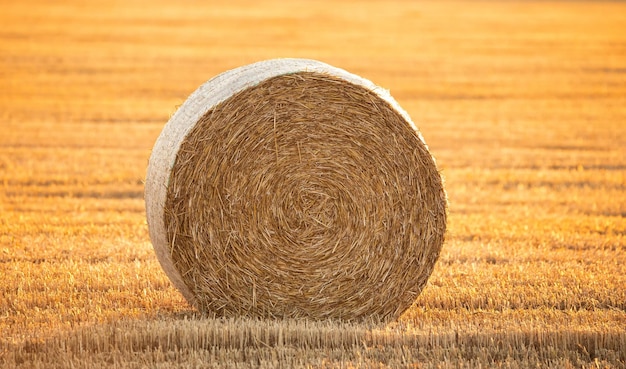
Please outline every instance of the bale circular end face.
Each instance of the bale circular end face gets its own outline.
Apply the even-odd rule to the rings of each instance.
[[[190,303],[200,310],[223,316],[288,317],[358,319],[366,318],[395,319],[412,304],[424,286],[440,253],[446,226],[446,197],[436,165],[413,122],[386,91],[362,78],[317,61],[297,59],[278,59],[253,64],[218,75],[195,91],[169,121],[155,144],[149,164],[145,194],[150,235],[157,255],[167,275]]]

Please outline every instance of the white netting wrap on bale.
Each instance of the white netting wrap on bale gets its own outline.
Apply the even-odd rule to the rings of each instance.
[[[357,319],[368,317],[395,319],[415,301],[430,275],[443,243],[446,224],[446,199],[441,177],[422,137],[408,115],[385,90],[360,77],[320,62],[300,59],[278,59],[256,63],[220,74],[197,89],[170,119],[155,144],[148,167],[145,194],[150,236],[162,268],[188,301],[200,310],[222,316],[295,317]]]

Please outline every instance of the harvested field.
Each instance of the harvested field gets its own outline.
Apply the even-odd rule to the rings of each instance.
[[[27,1],[2,4],[0,39],[0,357],[0,367],[308,367],[626,367],[626,25],[626,3],[589,1],[565,2],[370,1],[366,2],[231,2],[224,4],[125,1],[127,2]],[[143,197],[145,172],[152,145],[168,118],[193,90],[213,75],[241,65],[275,57],[297,57],[318,59],[362,76],[389,90],[418,125],[444,176],[450,203],[448,231],[439,262],[417,302],[396,323],[284,320],[217,319],[195,313],[160,269],[148,238]]]

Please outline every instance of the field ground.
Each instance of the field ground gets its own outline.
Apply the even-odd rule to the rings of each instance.
[[[2,1],[0,39],[0,367],[205,367],[626,367],[626,87],[626,2],[492,2],[378,1],[360,2],[248,2],[236,0],[227,3],[154,1],[58,2]],[[288,56],[319,59],[363,76],[388,89],[418,124],[445,178],[449,199],[449,230],[443,252],[426,289],[408,312],[394,324],[218,319],[198,316],[168,281],[154,256],[148,236],[143,203],[143,180],[151,147],[168,117],[197,86],[221,71],[263,59]]]

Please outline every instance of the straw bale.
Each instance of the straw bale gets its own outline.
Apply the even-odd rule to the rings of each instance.
[[[446,227],[446,196],[437,166],[414,123],[388,92],[362,78],[317,61],[297,59],[278,59],[253,64],[218,75],[195,91],[170,120],[157,140],[149,164],[145,194],[150,234],[157,256],[168,276],[189,302],[200,310],[222,316],[287,317],[358,319],[369,317],[394,319],[407,309],[421,292],[439,255]]]

